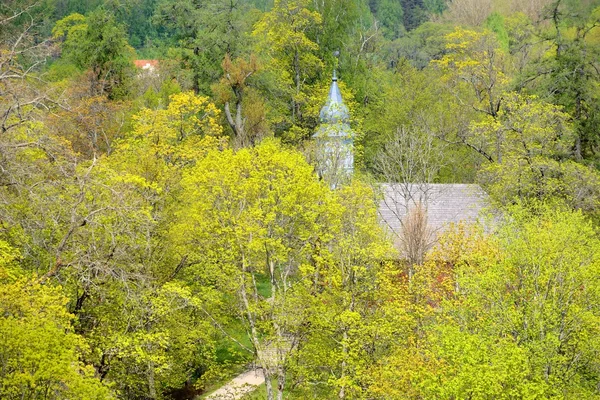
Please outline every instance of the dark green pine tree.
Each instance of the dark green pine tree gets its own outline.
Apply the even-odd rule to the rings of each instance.
[[[405,29],[404,28],[403,19],[404,17],[403,8],[401,4],[401,0],[379,0],[375,2],[371,2],[371,9],[379,22],[380,22],[383,29],[383,32],[387,39],[393,40],[401,36]]]
[[[428,20],[428,12],[426,8],[423,0],[400,0],[401,5],[403,10],[403,24],[406,30],[410,31],[418,27],[424,22]]]
[[[227,53],[233,58],[239,57],[249,49],[250,33],[256,15],[248,1],[212,0],[162,0],[158,5],[153,18],[154,23],[158,26],[166,29],[173,52],[169,55],[180,61],[182,69],[188,73],[193,89],[198,92],[206,94],[210,93],[210,86],[219,80],[223,72],[221,66],[224,57]]]

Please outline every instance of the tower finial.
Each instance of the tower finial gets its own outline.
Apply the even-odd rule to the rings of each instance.
[[[334,62],[333,77],[332,81],[337,81],[337,77],[336,73],[338,66],[339,68],[339,62],[340,52],[339,50],[335,50],[333,54],[334,58]]]

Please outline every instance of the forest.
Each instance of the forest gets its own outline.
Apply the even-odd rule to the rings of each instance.
[[[265,382],[245,399],[600,399],[600,0],[2,0],[0,7],[0,399],[138,400],[201,399],[250,366],[259,367]],[[485,214],[478,222],[454,224],[425,244],[426,209],[417,208],[402,237],[392,238],[380,219],[381,183],[477,184],[488,194]],[[349,181],[334,188],[315,173],[314,139],[335,69],[354,135],[354,173]]]

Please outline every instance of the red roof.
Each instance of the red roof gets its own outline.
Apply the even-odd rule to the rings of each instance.
[[[156,60],[134,60],[134,63],[137,68],[154,68],[158,67],[160,61]]]

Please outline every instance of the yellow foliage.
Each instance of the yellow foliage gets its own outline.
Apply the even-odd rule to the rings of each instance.
[[[444,80],[451,85],[453,91],[463,90],[471,93],[472,99],[461,99],[461,102],[467,104],[472,103],[475,108],[490,115],[495,115],[499,109],[500,103],[499,96],[509,81],[505,70],[506,66],[505,56],[494,34],[487,30],[481,32],[465,29],[459,27],[445,36],[447,54],[439,60],[432,60],[432,65],[439,67],[444,74]]]

